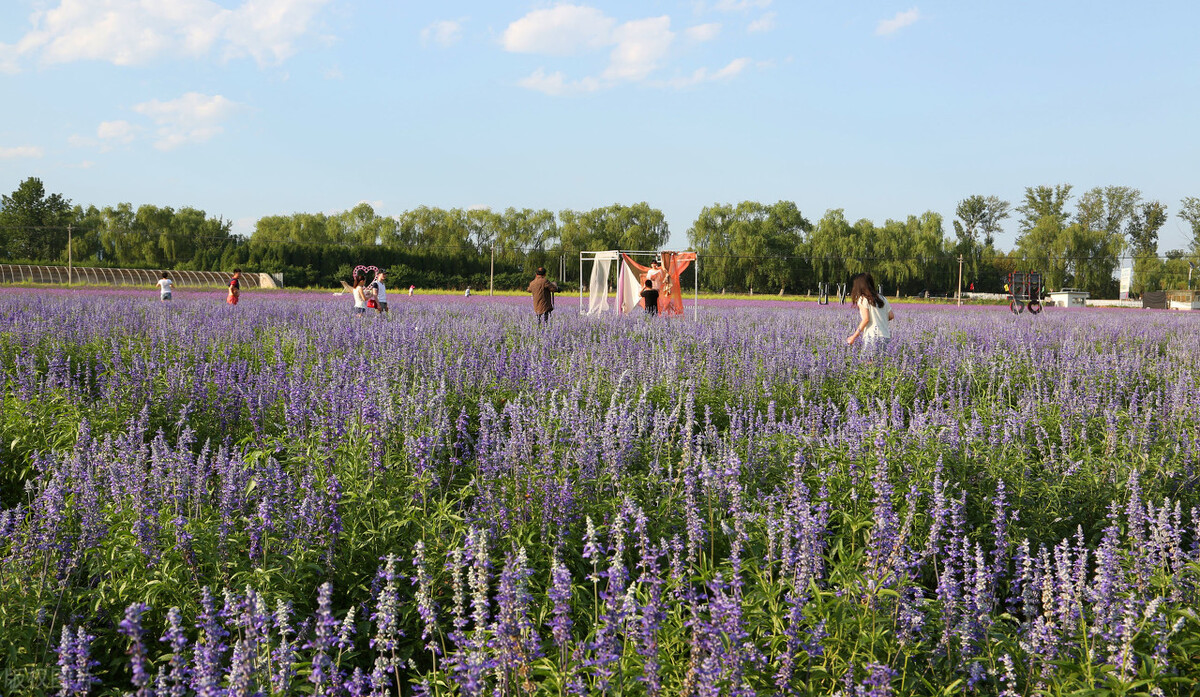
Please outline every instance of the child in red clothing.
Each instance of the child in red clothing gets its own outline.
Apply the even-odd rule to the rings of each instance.
[[[240,269],[235,268],[235,269],[230,281],[227,299],[227,303],[231,305],[237,305],[240,294]]]

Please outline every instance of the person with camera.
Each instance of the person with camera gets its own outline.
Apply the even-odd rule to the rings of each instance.
[[[546,271],[545,267],[538,267],[535,277],[528,288],[533,297],[534,311],[539,324],[549,322],[551,313],[554,308],[553,294],[559,290],[557,285],[546,278]]]

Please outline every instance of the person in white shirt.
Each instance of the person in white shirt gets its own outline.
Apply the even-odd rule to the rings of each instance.
[[[385,271],[379,270],[372,285],[374,297],[376,301],[376,308],[378,313],[389,313],[386,284],[385,286],[386,275]]]
[[[172,300],[173,282],[170,278],[167,272],[163,272],[160,279],[156,284],[160,290],[160,302],[167,302]]]
[[[870,273],[861,273],[852,278],[851,300],[859,309],[860,321],[855,331],[847,338],[846,343],[851,346],[861,337],[865,346],[882,349],[890,342],[890,322],[895,316],[888,301],[878,293],[876,284]]]
[[[367,307],[367,300],[365,286],[365,279],[361,276],[354,276],[352,294],[354,303],[353,308],[354,315],[361,318],[366,313]]]
[[[465,291],[464,297],[471,297],[472,293],[471,288],[472,287],[468,286]]]

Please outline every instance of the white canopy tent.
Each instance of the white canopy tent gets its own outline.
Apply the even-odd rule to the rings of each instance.
[[[653,251],[607,250],[580,252],[579,262],[580,274],[580,312],[589,315],[602,314],[610,309],[619,314],[629,314],[639,303],[642,284],[637,271],[621,258],[623,254],[629,257],[650,257],[655,260],[659,258],[660,252]],[[614,261],[618,266],[616,302],[610,305],[608,291],[609,279]],[[691,261],[694,273],[693,319],[698,319],[698,257]],[[593,262],[588,288],[588,301],[585,309],[582,283],[585,259]]]

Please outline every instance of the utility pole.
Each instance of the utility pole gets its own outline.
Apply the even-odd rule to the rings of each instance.
[[[495,256],[494,241],[491,246],[491,265],[490,269],[489,292],[489,296],[492,296],[494,293],[494,260]]]
[[[68,224],[67,228],[68,234],[68,287],[73,283],[73,274],[72,243],[72,225]]]
[[[962,306],[962,278],[963,260],[963,256],[961,253],[958,257],[958,263],[959,267],[958,280],[957,305]]]

